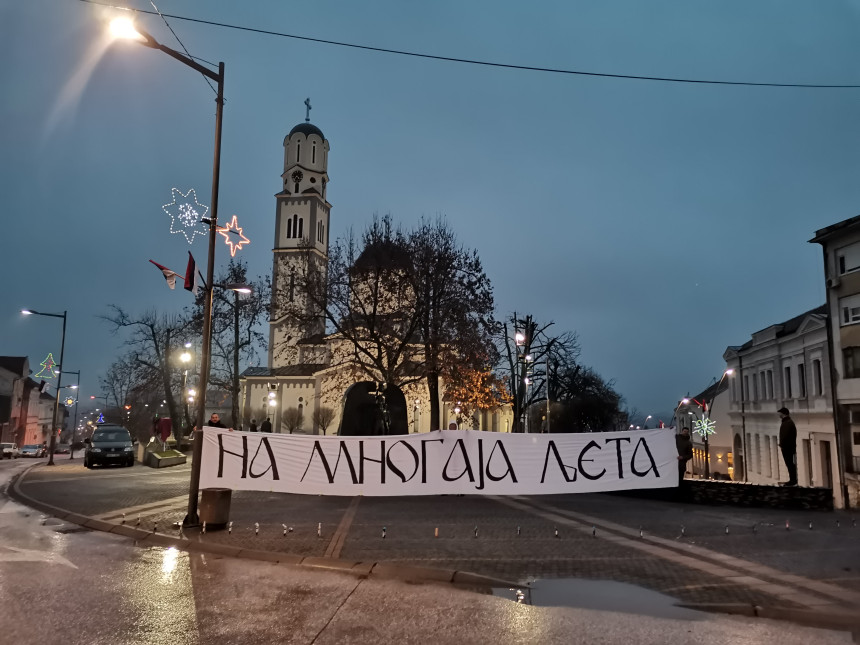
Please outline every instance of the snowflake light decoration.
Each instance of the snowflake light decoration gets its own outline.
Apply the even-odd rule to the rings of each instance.
[[[172,188],[172,202],[161,207],[171,218],[171,224],[170,233],[183,233],[189,244],[193,244],[194,236],[198,234],[203,235],[207,234],[207,229],[201,221],[208,211],[208,206],[198,203],[195,189],[190,189],[185,193],[176,188]]]
[[[250,240],[243,235],[243,229],[237,225],[237,216],[234,214],[231,221],[225,226],[217,229],[220,234],[224,236],[226,244],[230,247],[231,257],[235,257],[235,252],[241,249],[244,244],[249,244]]]
[[[707,437],[715,433],[715,422],[707,418],[694,420],[694,431],[702,437]]]

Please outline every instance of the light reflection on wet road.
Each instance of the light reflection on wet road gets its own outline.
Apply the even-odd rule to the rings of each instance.
[[[708,615],[700,620],[676,620],[573,608],[527,606],[489,595],[442,586],[375,579],[364,580],[348,575],[155,547],[137,547],[128,539],[66,524],[11,501],[0,492],[0,641],[17,645],[82,644],[159,645],[267,643],[313,643],[321,645],[348,643],[524,643],[690,643],[716,645],[728,642],[798,644],[851,643],[850,635],[797,627],[786,623]],[[0,487],[27,464],[0,464]]]

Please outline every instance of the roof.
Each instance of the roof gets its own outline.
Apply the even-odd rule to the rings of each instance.
[[[710,404],[715,399],[718,394],[727,390],[729,386],[729,378],[721,378],[719,381],[712,384],[700,393],[693,397],[688,397],[692,400],[693,399],[707,402]]]
[[[860,222],[860,215],[853,217],[831,225],[827,227],[817,230],[814,237],[808,242],[813,243],[821,243],[833,235],[844,230],[852,227]]]
[[[321,130],[316,126],[308,122],[304,122],[295,126],[290,132],[288,136],[292,136],[293,134],[300,133],[304,134],[307,136],[314,134],[318,135],[321,139],[325,139],[325,138]]]
[[[779,328],[776,333],[775,337],[778,338],[784,337],[795,333],[806,318],[810,316],[827,316],[827,304],[812,309],[781,323],[776,323],[754,333],[753,335],[760,333],[760,332],[775,326]],[[735,351],[742,351],[751,347],[754,341],[751,339],[740,346],[729,347]]]
[[[240,375],[244,377],[267,377],[271,376],[282,377],[288,377],[311,376],[326,368],[326,364],[304,364],[284,366],[275,368],[261,367],[249,367]]]
[[[23,370],[25,365],[27,362],[27,357],[9,356],[0,356],[0,367],[4,368],[21,376],[24,376]]]

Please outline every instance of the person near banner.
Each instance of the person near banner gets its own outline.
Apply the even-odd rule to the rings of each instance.
[[[797,474],[796,451],[796,444],[797,430],[793,421],[787,408],[783,407],[778,410],[781,420],[779,432],[779,444],[789,475],[789,480],[781,485],[788,486],[798,486]]]
[[[267,417],[262,423],[260,427],[260,431],[263,432],[272,432],[272,425],[269,417]]]
[[[252,419],[250,423],[249,430],[251,432],[256,432],[258,431],[256,419]]]
[[[210,417],[209,421],[206,424],[207,426],[221,428],[227,428],[220,420],[220,414],[213,412]]]
[[[678,435],[676,435],[676,441],[679,478],[679,485],[680,487],[686,473],[687,462],[693,457],[693,449],[692,442],[690,438],[690,429],[687,427],[683,427]]]

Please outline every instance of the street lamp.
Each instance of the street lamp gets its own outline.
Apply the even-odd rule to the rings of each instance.
[[[239,341],[240,333],[239,298],[240,294],[244,295],[253,293],[253,288],[249,285],[241,283],[214,284],[219,288],[233,291],[234,295],[233,307],[234,319],[234,328],[233,359],[232,382],[231,392],[233,399],[233,410],[238,410],[239,380]],[[233,426],[238,428],[240,424],[240,413],[233,421]]]
[[[56,441],[57,420],[59,409],[59,403],[62,372],[62,367],[64,360],[64,350],[67,314],[66,310],[62,314],[46,313],[40,312],[30,309],[23,309],[21,314],[28,315],[38,315],[59,318],[63,319],[62,330],[60,360],[60,373],[57,375],[56,396],[53,414],[49,447],[49,458],[47,465],[54,465],[54,453]]]
[[[71,441],[69,442],[70,452],[70,460],[74,458],[74,446],[77,429],[78,407],[78,401],[76,400],[74,404],[75,410],[74,423],[72,427],[72,432]],[[67,386],[70,389],[79,390],[80,371],[62,370],[62,368],[57,372],[58,376],[62,373],[69,374],[76,374],[76,384]]]
[[[157,42],[150,34],[134,26],[128,19],[116,19],[111,24],[111,31],[119,38],[133,39],[143,45],[153,49],[158,49],[217,83],[214,156],[210,215],[208,219],[209,231],[207,274],[205,289],[205,302],[203,310],[203,321],[199,385],[198,389],[200,393],[194,438],[187,513],[183,521],[184,526],[199,526],[198,504],[200,469],[202,454],[202,428],[205,421],[205,409],[209,375],[212,327],[213,288],[215,246],[218,230],[217,220],[219,189],[224,80],[225,64],[219,61],[217,73],[201,65],[187,56]]]

